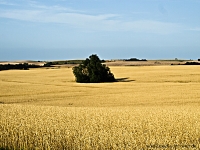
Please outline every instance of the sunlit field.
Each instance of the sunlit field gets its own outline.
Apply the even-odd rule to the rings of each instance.
[[[57,69],[43,69],[2,71],[0,73],[0,102],[8,104],[13,103],[41,105],[64,106],[83,107],[94,106],[92,107],[117,106],[134,106],[143,105],[147,106],[152,105],[183,105],[190,104],[199,105],[200,91],[199,93],[200,83],[200,66],[152,66],[150,67],[111,67],[111,70],[119,81],[114,83],[84,84],[76,83],[71,68]]]
[[[76,83],[71,68],[39,69],[0,71],[0,148],[17,149],[200,149],[200,70],[200,66],[141,66],[135,67],[131,66],[109,67],[119,82],[109,83],[81,84]]]

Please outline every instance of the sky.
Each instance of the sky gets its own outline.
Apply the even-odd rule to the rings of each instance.
[[[88,57],[92,54],[96,54],[102,59],[125,59],[129,58],[150,59],[196,59],[200,58],[200,0],[0,0],[0,61],[21,60],[57,60],[80,59],[84,59]]]

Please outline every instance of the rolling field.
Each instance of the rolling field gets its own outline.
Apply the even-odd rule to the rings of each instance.
[[[126,66],[114,66],[109,68],[119,82],[112,83],[90,84],[75,83],[71,68],[49,69],[41,69],[0,71],[0,147],[11,149],[200,149],[200,66],[140,66],[136,67]]]

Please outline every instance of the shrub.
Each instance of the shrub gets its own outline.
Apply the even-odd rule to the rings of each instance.
[[[114,82],[115,80],[114,75],[110,72],[110,68],[105,65],[106,64],[101,64],[102,61],[100,60],[98,56],[93,54],[88,58],[85,60],[78,66],[73,67],[73,72],[75,76],[76,80],[76,82],[83,83],[91,83],[108,82]]]

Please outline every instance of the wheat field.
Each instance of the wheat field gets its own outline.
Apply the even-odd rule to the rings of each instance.
[[[115,76],[119,82],[112,83],[86,84],[75,83],[71,68],[35,69],[21,71],[15,70],[0,72],[0,148],[15,149],[85,149],[177,149],[200,149],[200,66],[159,66],[135,67],[121,66],[119,67],[110,67]]]

